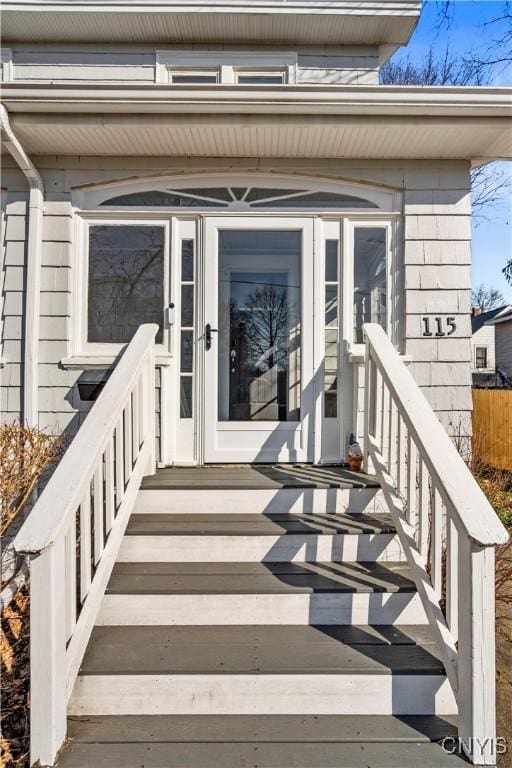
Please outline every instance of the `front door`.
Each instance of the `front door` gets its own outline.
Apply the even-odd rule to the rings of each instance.
[[[239,218],[209,218],[205,220],[204,275],[204,324],[203,335],[204,369],[203,391],[204,403],[204,462],[288,462],[313,460],[314,403],[313,328],[313,219],[243,217]]]

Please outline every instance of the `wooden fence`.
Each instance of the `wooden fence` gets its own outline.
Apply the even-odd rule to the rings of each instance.
[[[494,467],[512,470],[512,390],[497,390],[473,389],[473,440],[474,452],[484,461]]]

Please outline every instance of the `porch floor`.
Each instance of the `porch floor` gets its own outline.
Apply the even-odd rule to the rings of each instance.
[[[177,490],[183,489],[210,490],[220,489],[231,490],[241,489],[248,490],[297,488],[330,489],[334,488],[347,489],[375,488],[379,487],[376,477],[360,472],[354,472],[345,467],[337,465],[287,464],[246,464],[242,465],[209,465],[193,467],[170,467],[158,469],[155,475],[144,479],[142,489]]]

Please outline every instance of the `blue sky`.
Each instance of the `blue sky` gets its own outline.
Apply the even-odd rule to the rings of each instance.
[[[395,58],[409,57],[414,61],[423,59],[431,45],[442,55],[448,43],[453,53],[462,56],[471,49],[486,52],[497,32],[504,29],[504,24],[485,26],[486,23],[500,16],[506,3],[492,0],[455,0],[450,26],[439,29],[438,20],[438,3],[434,0],[426,0],[419,23],[407,47],[396,54]],[[482,283],[501,289],[506,301],[512,303],[512,287],[507,284],[501,271],[505,263],[512,255],[512,196],[509,191],[507,198],[486,211],[487,220],[473,220],[473,268],[472,272],[473,286]],[[512,65],[497,67],[493,73],[492,86],[512,86]],[[508,174],[512,174],[512,161],[501,164]]]

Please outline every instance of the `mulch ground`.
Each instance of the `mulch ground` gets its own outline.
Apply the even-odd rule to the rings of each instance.
[[[0,638],[1,676],[2,696],[0,722],[0,765],[4,768],[28,768],[29,764],[29,606],[28,587],[24,586],[16,595],[7,608],[2,612]]]

